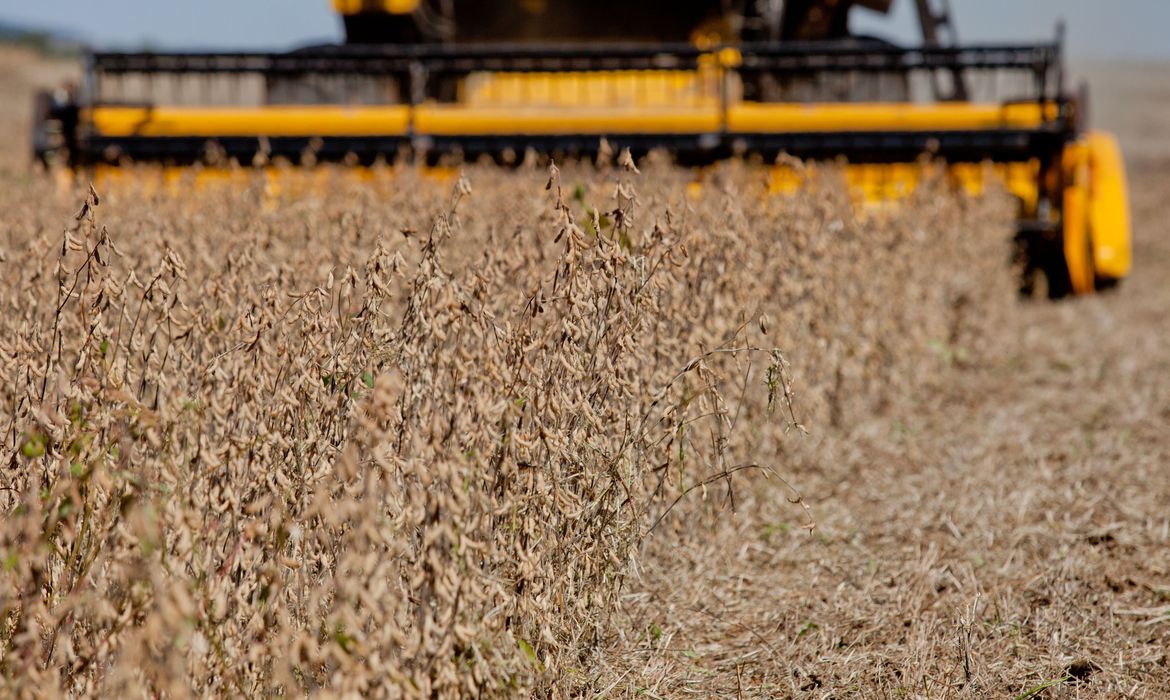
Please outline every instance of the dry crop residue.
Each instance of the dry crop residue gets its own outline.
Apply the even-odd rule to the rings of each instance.
[[[325,170],[308,194],[272,196],[257,178],[232,191],[198,190],[177,197],[116,187],[82,213],[85,184],[63,192],[27,171],[18,139],[0,149],[0,356],[4,372],[0,550],[0,686],[11,696],[249,696],[269,693],[378,696],[833,697],[1018,697],[1163,697],[1170,684],[1170,474],[1169,470],[1170,345],[1165,342],[1170,270],[1167,160],[1145,116],[1128,133],[1137,230],[1136,273],[1116,294],[1061,304],[1015,304],[1003,264],[1008,212],[996,200],[968,201],[935,186],[904,209],[859,222],[831,176],[800,199],[764,198],[759,176],[732,168],[714,177],[697,201],[685,195],[686,171],[565,171],[545,191],[547,172],[468,169],[471,193],[404,173],[382,188],[355,187]],[[0,55],[0,121],[10,133],[25,133],[29,89],[77,69],[9,51]],[[1102,81],[1098,104],[1158,103],[1162,67],[1143,75],[1126,67],[1126,81]],[[777,476],[799,489],[818,526],[811,536],[796,496]],[[795,393],[796,431],[785,401],[785,378]]]
[[[1135,274],[1114,293],[1056,304],[1020,303],[1002,325],[975,342],[1005,354],[965,366],[924,389],[904,394],[883,418],[851,421],[841,430],[816,429],[785,462],[785,475],[800,486],[819,524],[811,539],[772,493],[741,494],[740,515],[678,541],[652,539],[625,605],[637,634],[610,656],[610,679],[632,697],[1165,698],[1170,691],[1170,448],[1170,343],[1166,342],[1170,301],[1170,160],[1139,137],[1129,155],[1135,229]],[[1119,96],[1107,81],[1098,86],[1098,100],[1128,99],[1141,71],[1121,82]],[[1164,86],[1162,67],[1146,75],[1146,86]]]
[[[570,695],[602,688],[606,655],[628,621],[621,598],[645,534],[666,542],[725,519],[740,492],[766,489],[798,524],[806,515],[777,477],[787,474],[796,423],[847,422],[883,407],[957,361],[1010,301],[1002,240],[1009,218],[997,199],[958,201],[941,183],[922,189],[911,206],[861,222],[830,171],[807,197],[768,197],[761,175],[732,166],[713,178],[698,201],[687,195],[688,172],[654,165],[640,174],[631,168],[504,172],[477,168],[448,184],[401,173],[382,187],[316,180],[317,196],[273,196],[259,175],[240,188],[192,187],[182,196],[122,183],[104,199],[80,189],[62,195],[38,178],[7,188],[2,298],[5,428],[3,487],[4,674],[12,688],[123,695],[160,692],[179,697],[198,687],[245,695],[318,691],[450,696],[538,691]],[[790,407],[790,377],[800,395]]]

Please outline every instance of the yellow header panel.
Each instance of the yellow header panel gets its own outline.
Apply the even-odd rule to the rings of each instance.
[[[99,134],[108,137],[306,137],[406,135],[410,119],[409,107],[404,106],[360,107],[314,106],[268,106],[255,108],[129,107],[98,107],[86,114]]]
[[[385,12],[393,14],[408,14],[416,10],[421,0],[333,0],[333,5],[336,12],[345,15],[352,15],[364,12]]]
[[[1019,104],[1009,105],[920,105],[876,104],[741,104],[728,107],[725,120],[717,104],[688,107],[511,107],[426,104],[412,108],[406,105],[348,107],[332,105],[312,106],[271,106],[243,108],[171,107],[99,107],[85,112],[98,134],[109,137],[358,136],[405,136],[412,127],[420,135],[453,136],[469,135],[700,134],[727,131],[731,134],[906,131],[923,132],[1038,128],[1057,116],[1056,105]]]
[[[892,103],[807,104],[743,103],[729,107],[727,121],[729,130],[734,133],[793,133],[859,131],[913,131],[917,132],[1010,129],[1033,129],[1058,118],[1059,110],[1056,104],[1019,103],[1006,105],[958,103],[920,105]]]

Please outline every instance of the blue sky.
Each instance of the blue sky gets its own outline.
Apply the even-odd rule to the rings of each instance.
[[[341,38],[340,22],[332,13],[330,0],[73,0],[0,0],[0,20],[63,29],[79,35],[100,46],[132,47],[147,44],[161,48],[281,48]],[[1042,39],[1052,36],[1057,20],[1063,17],[1067,22],[1070,49],[1074,55],[1085,57],[1140,58],[1170,58],[1170,0],[951,0],[961,39],[968,41],[1005,41]],[[896,12],[889,19],[861,11],[855,12],[855,28],[904,40],[913,36],[912,0],[895,0]]]

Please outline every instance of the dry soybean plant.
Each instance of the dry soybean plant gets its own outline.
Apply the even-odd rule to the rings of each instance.
[[[94,190],[71,192],[85,203],[62,232],[62,197],[38,180],[4,193],[2,333],[4,447],[0,476],[0,677],[9,695],[206,696],[305,695],[566,697],[597,690],[596,660],[617,630],[621,595],[645,536],[673,537],[733,508],[736,489],[783,471],[782,456],[798,422],[825,427],[873,410],[950,362],[977,361],[979,327],[994,320],[1009,292],[1003,236],[1009,218],[999,198],[965,199],[939,181],[922,187],[909,206],[862,214],[830,171],[793,197],[768,196],[761,172],[733,165],[713,174],[695,197],[688,172],[653,163],[640,174],[626,158],[618,167],[504,171],[475,167],[450,183],[403,172],[362,186],[321,168],[307,193],[275,193],[262,175],[242,175],[243,187],[188,187],[180,196],[124,181],[103,201]]]

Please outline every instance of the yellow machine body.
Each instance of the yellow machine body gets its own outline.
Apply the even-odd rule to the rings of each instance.
[[[875,103],[863,104],[738,104],[721,111],[718,102],[691,106],[649,106],[632,102],[625,106],[572,105],[521,108],[479,101],[466,104],[430,104],[368,107],[333,106],[191,107],[145,107],[111,106],[95,108],[83,114],[99,135],[113,137],[191,137],[315,135],[405,134],[409,128],[419,135],[517,133],[536,134],[617,132],[655,134],[718,132],[725,128],[731,133],[810,133],[893,130],[922,132],[1038,127],[1055,111],[1055,105],[1021,104],[938,104],[916,105]]]
[[[83,113],[95,132],[103,136],[169,138],[243,136],[260,138],[314,134],[325,138],[370,134],[438,136],[519,132],[536,135],[609,132],[655,135],[725,131],[730,134],[913,131],[928,133],[950,130],[1034,129],[1057,117],[1056,104],[1018,103],[863,103],[763,104],[721,99],[716,80],[704,70],[697,71],[601,72],[548,74],[472,74],[460,83],[460,100],[446,104],[367,106],[260,106],[254,107],[102,106]],[[1038,198],[1039,163],[952,164],[946,169],[949,181],[971,194],[979,194],[994,181],[1018,198],[1025,213],[1035,214]],[[842,170],[857,199],[870,205],[897,200],[914,191],[924,174],[918,163],[847,165]],[[790,168],[776,165],[769,173],[773,192],[794,192],[805,179]]]
[[[877,206],[896,202],[912,194],[924,180],[941,175],[950,186],[971,196],[979,196],[994,187],[1003,188],[1018,200],[1023,213],[1034,214],[1039,200],[1039,194],[1037,182],[1040,165],[1038,160],[1020,163],[1002,163],[952,164],[941,167],[933,163],[878,164],[844,164],[841,168],[847,186],[857,202]],[[810,172],[816,172],[816,164],[789,165],[780,163],[769,170],[769,190],[774,193],[791,194],[798,192],[808,181]]]
[[[1094,263],[1097,276],[1119,281],[1128,275],[1132,267],[1131,226],[1127,179],[1122,153],[1115,137],[1105,132],[1093,131],[1087,137],[1090,164],[1089,221]]]
[[[1119,146],[1112,135],[1101,132],[1090,132],[1081,139],[1066,146],[1064,160],[1064,195],[1063,246],[1073,292],[1080,294],[1090,293],[1103,283],[1115,282],[1127,276],[1132,265],[1131,228],[1125,171]]]
[[[420,4],[420,0],[332,0],[335,11],[342,15],[354,15],[366,12],[383,12],[393,14],[408,14],[417,10]]]

